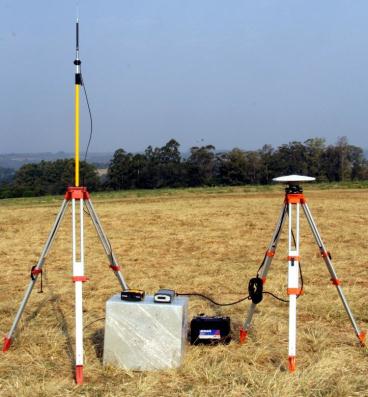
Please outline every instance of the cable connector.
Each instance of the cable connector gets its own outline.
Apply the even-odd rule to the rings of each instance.
[[[257,276],[257,277],[250,279],[248,286],[248,290],[249,296],[253,303],[257,304],[261,302],[263,298],[263,279]]]

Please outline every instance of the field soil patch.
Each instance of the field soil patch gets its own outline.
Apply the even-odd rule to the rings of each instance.
[[[39,282],[33,292],[9,352],[0,355],[0,396],[7,396],[203,396],[368,396],[368,350],[359,347],[352,328],[316,246],[304,216],[301,223],[301,252],[305,290],[305,295],[298,299],[298,321],[297,372],[289,375],[287,366],[288,306],[267,296],[258,307],[248,341],[243,345],[239,345],[239,330],[245,318],[250,301],[234,306],[220,308],[200,299],[190,298],[190,318],[200,313],[230,315],[232,320],[233,340],[228,346],[203,347],[187,345],[184,362],[178,370],[141,373],[101,366],[104,321],[94,321],[104,317],[105,301],[120,290],[89,219],[86,215],[85,262],[89,282],[84,284],[84,323],[89,325],[85,330],[85,384],[79,387],[74,385],[74,286],[71,279],[71,215],[69,210],[46,262],[43,293],[38,293]],[[240,188],[229,191],[173,194],[120,197],[116,194],[110,203],[106,195],[93,201],[94,205],[119,261],[128,284],[151,293],[160,288],[172,288],[180,292],[200,292],[220,301],[234,301],[246,295],[248,279],[255,276],[271,238],[283,200],[282,186],[269,191],[248,192]],[[368,326],[367,292],[368,280],[367,254],[368,242],[368,190],[310,190],[306,193],[311,210],[326,246],[331,251],[334,264],[358,324],[365,330]],[[29,280],[30,269],[36,262],[62,201],[38,200],[0,202],[0,286],[0,332],[4,335],[8,331]],[[287,253],[285,228],[266,285],[266,289],[286,298],[287,276]]]

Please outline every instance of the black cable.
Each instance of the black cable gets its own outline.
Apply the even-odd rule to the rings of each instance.
[[[280,220],[279,226],[274,239],[272,246],[273,248],[275,245],[275,243],[278,239],[281,232],[284,219],[284,218],[286,214],[286,206],[284,206],[284,208],[282,216]],[[267,257],[267,251],[264,256],[263,260],[260,266],[257,271],[257,277],[259,277],[259,273],[262,268],[263,267]]]
[[[267,257],[267,253],[265,253],[264,257],[261,264],[258,269],[257,272],[257,277],[259,277],[259,273],[264,265]]]
[[[177,293],[178,296],[197,296],[207,300],[214,304],[218,306],[228,306],[237,304],[246,300],[252,300],[253,303],[257,304],[261,302],[263,294],[266,294],[280,301],[285,303],[289,303],[289,299],[284,299],[271,292],[263,290],[263,284],[262,280],[259,276],[259,273],[262,268],[263,267],[267,257],[267,251],[257,272],[257,276],[249,281],[248,289],[249,295],[237,301],[228,303],[219,303],[215,301],[211,298],[207,296],[200,293]],[[278,241],[281,231],[285,215],[288,213],[288,206],[285,206],[284,209],[277,232],[276,231],[275,238],[273,244],[274,245],[276,240]],[[298,261],[300,275],[301,285],[300,291],[303,291],[304,283],[302,272],[301,262]],[[296,241],[294,233],[292,229],[291,230],[294,245],[296,248]],[[301,295],[301,292],[296,296],[297,300]]]
[[[277,240],[281,231],[281,227],[283,223],[283,220],[286,214],[288,214],[288,208],[289,204],[284,207],[284,211],[281,218],[278,230],[277,230],[274,241],[278,241]],[[299,260],[298,263],[300,276],[301,286],[300,290],[301,292],[297,295],[297,299],[300,297],[303,290],[304,284],[304,280],[303,278],[301,262]],[[282,302],[288,303],[290,301],[287,299],[283,299],[271,292],[262,290],[260,293],[263,294],[267,294]],[[267,255],[267,251],[260,266],[257,272],[257,274],[256,279],[260,279],[259,277],[259,273],[262,268],[264,265]],[[293,242],[296,249],[296,241],[294,233],[292,229],[291,228],[291,233],[293,240]]]
[[[300,292],[297,296],[297,300],[301,295],[303,290],[304,285],[304,281],[302,271],[301,262],[299,259],[298,263],[300,276],[301,285]],[[294,234],[293,229],[291,229],[292,238],[293,238],[294,247],[296,248],[296,240]]]
[[[249,295],[234,302],[224,303],[219,303],[215,301],[211,298],[207,296],[200,293],[176,293],[177,296],[196,296],[200,297],[209,301],[215,305],[220,306],[229,306],[237,304],[249,299],[250,299]]]
[[[268,291],[263,291],[263,294],[267,294],[272,296],[274,298],[280,301],[285,303],[289,303],[289,300],[281,298],[274,294]]]
[[[93,133],[93,123],[92,114],[89,102],[87,93],[83,76],[82,71],[82,69],[79,70],[81,70],[80,76],[81,74],[81,85],[82,85],[85,96],[89,114],[90,122],[90,131],[89,138],[87,146],[85,153],[84,160],[86,162],[90,145],[92,139]],[[80,67],[81,68],[81,64]]]
[[[89,323],[83,327],[83,330],[90,326],[91,325],[99,321],[105,320],[105,317],[100,317],[102,318],[99,318]]]

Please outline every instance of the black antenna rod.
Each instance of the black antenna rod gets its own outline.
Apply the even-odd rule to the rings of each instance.
[[[74,61],[74,65],[76,66],[75,77],[75,84],[80,85],[82,85],[81,70],[81,62],[79,56],[79,17],[77,17],[76,24],[76,57]]]
[[[76,50],[78,53],[79,49],[79,18],[77,18],[76,25]]]

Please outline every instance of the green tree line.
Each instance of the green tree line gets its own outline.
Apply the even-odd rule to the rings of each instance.
[[[0,198],[25,197],[64,194],[67,186],[71,186],[74,179],[74,159],[64,159],[53,161],[42,161],[39,163],[33,163],[25,164],[16,171],[14,178],[10,181],[0,183]],[[96,167],[85,162],[81,162],[80,170],[81,174],[81,181],[88,185],[91,191],[99,189],[99,182]]]
[[[81,163],[81,181],[91,190],[151,189],[167,187],[186,187],[224,185],[269,184],[275,176],[297,174],[314,176],[321,182],[355,181],[368,179],[368,163],[362,148],[351,145],[344,136],[338,140],[335,145],[327,145],[324,139],[320,138],[309,139],[304,142],[294,141],[274,148],[270,145],[264,145],[260,150],[243,150],[238,148],[218,153],[213,145],[193,146],[186,157],[180,151],[180,145],[174,138],[161,147],[148,146],[144,153],[130,153],[122,149],[116,150],[109,164],[106,175],[101,179],[95,166],[84,162]],[[70,160],[44,161],[37,164],[26,164],[17,171],[12,181],[3,182],[0,186],[0,198],[26,196],[36,196],[50,194],[62,194],[73,181],[74,161]]]

